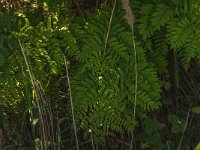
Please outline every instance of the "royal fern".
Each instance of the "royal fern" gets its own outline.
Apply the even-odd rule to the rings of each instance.
[[[75,72],[72,76],[72,89],[75,106],[76,118],[78,122],[79,128],[87,131],[89,135],[91,131],[94,136],[103,137],[111,134],[114,132],[124,133],[126,131],[133,131],[136,121],[133,117],[134,93],[135,72],[134,71],[134,53],[132,43],[132,34],[122,16],[123,16],[122,10],[115,10],[113,17],[112,24],[109,33],[109,37],[105,47],[106,36],[108,29],[108,25],[111,13],[110,9],[106,9],[93,16],[88,18],[86,22],[86,26],[83,26],[81,30],[76,32],[75,36],[77,37],[76,44],[77,46],[74,50],[71,46],[67,51],[67,54],[71,54],[76,51],[78,55],[74,55],[74,57],[79,64],[77,69],[79,73]],[[141,47],[139,42],[136,42],[136,47],[138,54],[138,75],[139,73],[137,108],[138,106],[138,112],[147,112],[159,108],[160,104],[159,100],[160,90],[160,83],[156,73],[156,70],[153,64],[148,62],[144,49]]]
[[[173,0],[168,2],[164,1],[159,1],[155,0],[150,3],[149,1],[141,2],[133,1],[133,7],[140,12],[136,12],[136,18],[138,18],[136,24],[138,29],[141,36],[143,36],[143,41],[146,43],[150,43],[151,46],[146,50],[153,52],[157,52],[159,46],[160,48],[160,42],[156,42],[155,39],[156,36],[164,40],[166,46],[161,50],[162,52],[158,54],[165,53],[162,58],[158,58],[161,62],[162,66],[166,69],[167,65],[166,64],[166,54],[168,54],[171,49],[179,53],[178,57],[180,57],[182,64],[185,69],[188,69],[191,59],[196,59],[199,63],[198,58],[198,46],[197,42],[199,38],[199,8],[198,10],[199,4],[196,2],[191,0],[185,1],[177,0]],[[157,63],[153,62],[157,65],[156,66],[160,68]],[[152,44],[151,39],[153,42]]]

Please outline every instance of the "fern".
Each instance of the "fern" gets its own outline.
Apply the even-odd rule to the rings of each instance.
[[[195,30],[195,29],[192,22],[187,18],[182,18],[180,19],[175,19],[169,23],[167,27],[168,29],[168,36],[167,34],[169,41],[170,45],[171,43],[172,48],[176,49],[184,45],[189,38],[194,34]]]
[[[183,2],[179,0],[168,2],[161,2],[156,0],[150,3],[149,1],[141,2],[134,1],[133,6],[137,11],[139,8],[139,12],[140,13],[136,12],[136,18],[140,18],[136,24],[140,34],[143,36],[143,41],[145,44],[145,48],[148,52],[149,60],[156,64],[157,67],[159,67],[159,72],[166,72],[167,63],[165,58],[170,48],[180,53],[178,54],[184,67],[186,70],[190,65],[190,60],[194,59],[198,62],[198,46],[197,42],[199,38],[198,34],[199,32],[199,8],[198,10],[199,4],[196,2],[192,2],[191,0]],[[161,52],[158,51],[160,48]],[[163,43],[163,45],[160,44]]]
[[[115,11],[111,27],[106,49],[104,49],[104,42],[106,38],[107,29],[106,26],[108,25],[110,13],[107,8],[95,16],[90,17],[87,21],[85,26],[79,31],[77,31],[77,49],[68,49],[68,54],[78,50],[80,55],[75,56],[76,61],[81,60],[78,70],[82,70],[78,75],[77,72],[72,75],[72,88],[75,105],[75,109],[77,120],[79,125],[79,129],[84,129],[88,135],[92,132],[93,136],[102,137],[112,134],[114,132],[124,133],[126,131],[132,132],[137,121],[133,119],[133,111],[134,97],[134,75],[135,77],[134,68],[134,57],[131,32],[127,30],[124,26],[127,26],[124,20],[119,21],[122,15],[121,11]],[[138,103],[139,111],[146,112],[153,110],[158,109],[160,105],[159,99],[160,89],[160,84],[154,66],[148,63],[146,55],[143,48],[141,48],[140,44],[137,42],[139,80]]]
[[[148,60],[154,63],[157,69],[157,71],[159,74],[168,73],[167,67],[168,63],[167,61],[168,49],[169,48],[168,43],[166,37],[166,32],[165,30],[161,30],[161,31],[155,33],[149,41],[149,43],[148,44],[148,39],[145,44],[146,45],[148,46],[145,46],[145,50],[149,53],[147,53],[148,57]]]
[[[17,25],[16,16],[12,14],[14,13],[6,10],[7,9],[3,7],[2,3],[0,3],[0,71],[7,65],[7,61],[6,61],[11,54],[12,54],[14,49],[16,45],[16,39],[13,35],[13,31],[14,33],[17,29],[16,27]],[[9,43],[6,42],[9,41]]]
[[[155,27],[155,30],[160,30],[160,28],[165,26],[165,25],[173,16],[173,12],[171,8],[163,3],[159,3],[155,6],[153,7],[156,8],[155,12],[153,12],[152,19],[151,21],[153,26]]]
[[[199,6],[197,0],[171,0],[167,1],[163,0],[132,0],[134,15],[134,40],[133,33],[130,28],[131,21],[127,23],[124,17],[125,12],[121,7],[120,1],[117,1],[116,9],[109,7],[101,8],[95,13],[81,19],[74,17],[70,19],[66,19],[64,4],[58,12],[54,14],[50,9],[60,8],[60,6],[53,7],[53,5],[49,7],[48,16],[43,14],[46,20],[36,25],[41,18],[35,22],[32,18],[30,14],[22,15],[26,13],[25,10],[14,12],[18,15],[20,11],[20,18],[9,17],[9,14],[4,13],[4,8],[0,7],[0,52],[0,63],[1,87],[0,94],[1,99],[0,106],[5,114],[5,119],[0,117],[0,120],[11,120],[16,117],[7,117],[14,109],[14,116],[22,115],[25,110],[25,106],[30,107],[32,104],[25,102],[26,96],[34,99],[25,67],[23,64],[24,60],[18,50],[20,47],[15,45],[15,40],[12,33],[23,42],[29,62],[33,69],[36,78],[43,82],[44,85],[52,104],[58,118],[64,114],[70,117],[69,106],[65,98],[70,95],[66,92],[65,86],[63,54],[67,57],[67,62],[69,65],[69,73],[75,109],[75,117],[80,138],[83,132],[85,137],[94,139],[97,143],[99,138],[104,139],[107,137],[115,135],[127,135],[133,132],[138,123],[141,123],[144,132],[140,134],[141,148],[163,149],[162,142],[164,140],[155,129],[161,129],[162,124],[148,117],[148,115],[160,108],[163,102],[160,102],[163,83],[170,83],[167,81],[160,81],[169,79],[172,71],[174,76],[174,87],[177,92],[179,87],[179,65],[187,70],[190,66],[191,62],[194,61],[200,64],[200,54],[199,50],[200,44],[200,31],[199,27],[200,23]],[[174,70],[169,69],[169,64],[171,60],[171,52],[175,52],[174,59]],[[21,30],[16,32],[12,29],[16,20]],[[61,121],[67,120],[63,117],[59,122],[59,141],[61,137]],[[137,102],[136,117],[134,110],[135,99]],[[17,49],[12,56],[12,49]],[[136,57],[134,46],[138,52]],[[63,132],[68,132],[68,127]],[[35,23],[34,27],[29,24]],[[9,21],[10,18],[14,18],[14,20]],[[180,59],[181,64],[177,63]],[[25,90],[30,90],[24,92],[23,85]],[[5,108],[10,110],[6,112]]]
[[[198,30],[198,15],[190,16],[193,11],[198,11],[195,7],[190,5],[190,3],[185,3],[181,7],[179,3],[174,1],[175,5],[164,1],[155,1],[151,2],[149,1],[132,3],[136,5],[134,10],[139,10],[136,14],[136,29],[139,29],[139,34],[136,32],[136,40],[137,60],[134,60],[134,53],[132,43],[132,36],[128,26],[123,18],[124,13],[121,8],[115,9],[111,23],[110,29],[108,34],[108,27],[112,10],[111,8],[105,8],[90,16],[85,20],[81,22],[69,24],[69,28],[58,28],[49,33],[45,33],[45,38],[40,36],[42,24],[38,28],[39,32],[35,33],[31,33],[31,37],[37,34],[38,39],[33,38],[31,44],[36,44],[43,56],[38,55],[34,49],[31,49],[33,60],[45,58],[45,63],[40,66],[46,69],[50,69],[55,73],[62,69],[62,54],[65,53],[68,57],[70,66],[74,67],[73,62],[78,63],[71,74],[72,83],[72,91],[73,95],[77,122],[80,130],[85,130],[87,135],[91,134],[96,137],[104,137],[113,133],[117,132],[121,133],[133,131],[137,122],[133,117],[135,71],[134,70],[134,62],[137,61],[138,69],[138,83],[137,102],[138,114],[145,113],[158,109],[161,105],[160,98],[161,86],[161,82],[158,77],[158,74],[168,73],[167,68],[167,56],[170,48],[178,52],[182,63],[187,69],[191,59],[198,59],[198,40],[191,40],[198,35],[194,33]],[[51,67],[46,67],[49,63]]]
[[[200,41],[198,37],[197,39],[195,39],[191,41],[186,43],[183,47],[184,51],[180,53],[180,55],[181,59],[180,59],[183,66],[186,70],[189,68],[190,62],[193,58],[195,61],[195,58],[198,63],[199,61],[199,53]]]
[[[142,33],[143,37],[144,40],[151,36],[156,29],[155,28],[152,24],[151,21],[152,17],[152,13],[154,9],[154,5],[150,4],[149,4],[142,6],[140,12],[141,16],[142,16],[140,20],[139,18],[139,23],[140,23],[138,27],[140,32],[141,35]]]
[[[191,17],[191,11],[198,11],[186,2],[182,7],[177,2],[175,6],[163,1],[155,1],[151,2],[137,2],[135,8],[139,10],[136,14],[136,29],[139,29],[139,34],[136,33],[136,39],[137,60],[134,60],[134,53],[132,43],[132,35],[126,22],[123,18],[124,13],[121,8],[115,9],[109,32],[108,27],[112,10],[111,8],[105,8],[90,16],[82,22],[69,24],[69,28],[58,28],[51,32],[44,31],[45,37],[39,36],[43,25],[39,25],[37,33],[36,30],[30,34],[31,40],[29,47],[33,56],[31,56],[33,60],[40,60],[45,57],[45,63],[37,62],[39,67],[43,66],[42,70],[50,69],[55,73],[62,69],[62,54],[64,53],[68,56],[70,67],[74,67],[73,62],[77,64],[70,76],[72,87],[72,92],[74,100],[75,110],[79,130],[85,130],[87,135],[91,134],[95,137],[104,137],[116,132],[121,133],[132,132],[137,123],[133,116],[135,72],[134,69],[134,62],[137,61],[138,74],[137,113],[139,115],[158,109],[161,105],[160,98],[161,86],[161,82],[158,77],[158,74],[168,73],[167,68],[167,56],[170,48],[178,52],[182,63],[187,69],[191,59],[198,59],[198,40],[191,40],[198,35],[194,33],[198,30],[198,16]],[[32,45],[36,45],[39,51],[32,48]],[[27,33],[30,33],[31,29],[27,29]],[[72,28],[74,24],[77,28]],[[37,53],[42,53],[42,56]]]

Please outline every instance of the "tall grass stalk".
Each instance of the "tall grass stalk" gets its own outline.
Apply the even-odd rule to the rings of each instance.
[[[65,55],[64,56],[64,60],[66,72],[67,79],[69,90],[70,98],[71,108],[73,121],[74,135],[75,133],[76,146],[77,150],[79,150],[79,147],[77,133],[76,124],[74,110],[73,101],[72,97],[71,88],[69,76],[68,71],[67,63]]]
[[[106,52],[107,46],[110,33],[112,21],[114,13],[115,8],[116,6],[116,2],[117,0],[114,1],[114,6],[113,6],[110,18],[108,26],[108,30],[106,36],[105,43],[104,43],[103,56]]]
[[[91,137],[92,149],[95,150],[94,142],[93,138],[92,133],[90,135]]]
[[[33,86],[34,94],[36,101],[36,105],[38,109],[39,113],[39,122],[40,120],[39,129],[39,135],[41,140],[39,140],[41,149],[44,150],[45,150],[49,149],[47,144],[49,143],[47,142],[52,142],[50,145],[50,149],[52,150],[56,150],[54,140],[53,120],[53,119],[51,110],[50,105],[47,101],[45,97],[44,91],[39,81],[36,80],[32,71],[31,65],[30,65],[28,57],[28,53],[26,49],[23,48],[20,40],[19,39],[19,44],[25,61],[31,82],[32,86]],[[36,140],[38,139],[35,139],[35,143],[37,146]]]
[[[179,144],[177,150],[181,150],[181,147],[184,135],[187,127],[190,114],[192,105],[192,104],[191,102],[189,109],[187,113],[186,119],[183,130],[181,138],[179,142]]]
[[[126,20],[131,29],[132,33],[132,39],[134,54],[134,69],[135,75],[134,94],[135,94],[134,97],[134,110],[133,115],[135,119],[136,115],[136,111],[137,99],[138,79],[137,63],[137,53],[135,41],[134,36],[134,16],[132,12],[132,9],[131,9],[129,0],[121,0],[123,9],[124,9],[126,13],[125,13],[124,17]],[[131,138],[130,150],[134,149],[133,148],[133,132]]]

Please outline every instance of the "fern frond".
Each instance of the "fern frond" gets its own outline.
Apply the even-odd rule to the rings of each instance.
[[[152,14],[153,10],[154,12],[154,5],[150,4],[145,4],[147,5],[143,5],[141,8],[140,13],[142,17],[139,20],[139,26],[138,26],[140,34],[142,35],[144,40],[151,36],[155,30],[155,27],[151,24]]]
[[[193,58],[194,60],[196,59],[198,63],[200,51],[200,42],[198,38],[193,40],[192,41],[187,43],[188,44],[185,44],[182,51],[180,52],[181,62],[184,68],[184,69],[188,70],[190,65],[190,62]]]
[[[189,19],[185,17],[186,18],[174,19],[173,21],[169,22],[167,26],[167,30],[168,32],[167,37],[172,48],[176,49],[184,45],[190,37],[192,37],[195,32],[195,28],[196,29],[193,22]]]
[[[168,21],[172,19],[173,15],[173,10],[165,4],[161,3],[159,4],[158,4],[155,6],[156,8],[152,15],[152,19],[151,20],[152,24],[155,28],[155,30],[160,30],[160,28],[164,26]]]
[[[152,37],[152,39],[150,44],[151,44],[147,53],[149,61],[153,62],[155,65],[157,69],[157,70],[160,74],[169,72],[167,70],[168,61],[167,60],[167,56],[169,49],[168,43],[166,38],[165,31],[161,31],[159,32],[155,32],[155,33]]]

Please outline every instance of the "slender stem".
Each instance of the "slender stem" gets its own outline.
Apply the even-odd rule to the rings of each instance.
[[[134,119],[136,116],[136,112],[137,98],[138,83],[138,78],[137,63],[137,54],[135,42],[134,37],[134,32],[132,27],[132,36],[133,40],[132,38],[133,41],[134,55],[135,64],[134,65],[135,79],[135,87],[134,94],[135,92],[134,101]]]
[[[105,41],[103,54],[105,54],[107,47],[108,40],[110,32],[112,21],[114,13],[114,12],[116,5],[116,0],[114,2],[114,6],[113,6],[110,18],[108,27],[108,31],[107,32]]]
[[[134,58],[135,62],[134,67],[135,77],[135,81],[134,88],[135,86],[134,93],[134,112],[133,115],[135,119],[136,117],[136,111],[137,101],[137,97],[138,83],[138,78],[137,63],[137,54],[135,42],[134,37],[134,32],[132,27],[132,38],[134,53]],[[133,140],[134,137],[132,136],[134,136],[132,132],[131,141],[131,143],[130,150],[132,150]]]
[[[126,15],[124,16],[127,21],[127,22],[131,28],[132,36],[132,41],[134,53],[134,70],[135,74],[134,91],[134,107],[133,112],[134,110],[133,114],[134,120],[136,117],[136,113],[137,101],[137,97],[138,83],[138,79],[137,62],[137,53],[135,41],[134,36],[134,17],[132,11],[132,10],[129,4],[129,0],[123,0],[122,2],[122,6],[125,10],[126,11]],[[134,149],[133,148],[133,144],[134,134],[132,133],[131,137],[130,150]]]
[[[70,98],[71,108],[73,120],[74,134],[75,134],[76,146],[77,150],[79,150],[79,147],[77,133],[76,124],[75,120],[74,109],[72,97],[71,89],[69,77],[67,63],[65,55],[64,56],[64,61],[66,69],[67,83],[68,81],[69,90]]]
[[[187,127],[189,118],[192,105],[192,104],[191,102],[189,109],[187,113],[186,120],[186,122],[185,122],[182,134],[179,144],[177,150],[180,150],[181,148],[182,141]]]
[[[42,114],[42,112],[39,101],[40,98],[39,97],[38,92],[35,81],[34,80],[34,76],[31,70],[31,68],[28,62],[27,55],[25,53],[24,49],[21,44],[21,42],[19,39],[19,44],[24,58],[26,65],[28,69],[28,71],[31,81],[34,91],[36,99],[37,107],[38,105],[39,114],[42,126],[42,136],[44,141],[46,141],[45,130],[44,126],[44,122]],[[44,144],[45,150],[46,148],[46,144]]]
[[[94,142],[93,138],[92,133],[90,134],[91,136],[92,148],[94,150],[95,150]]]

